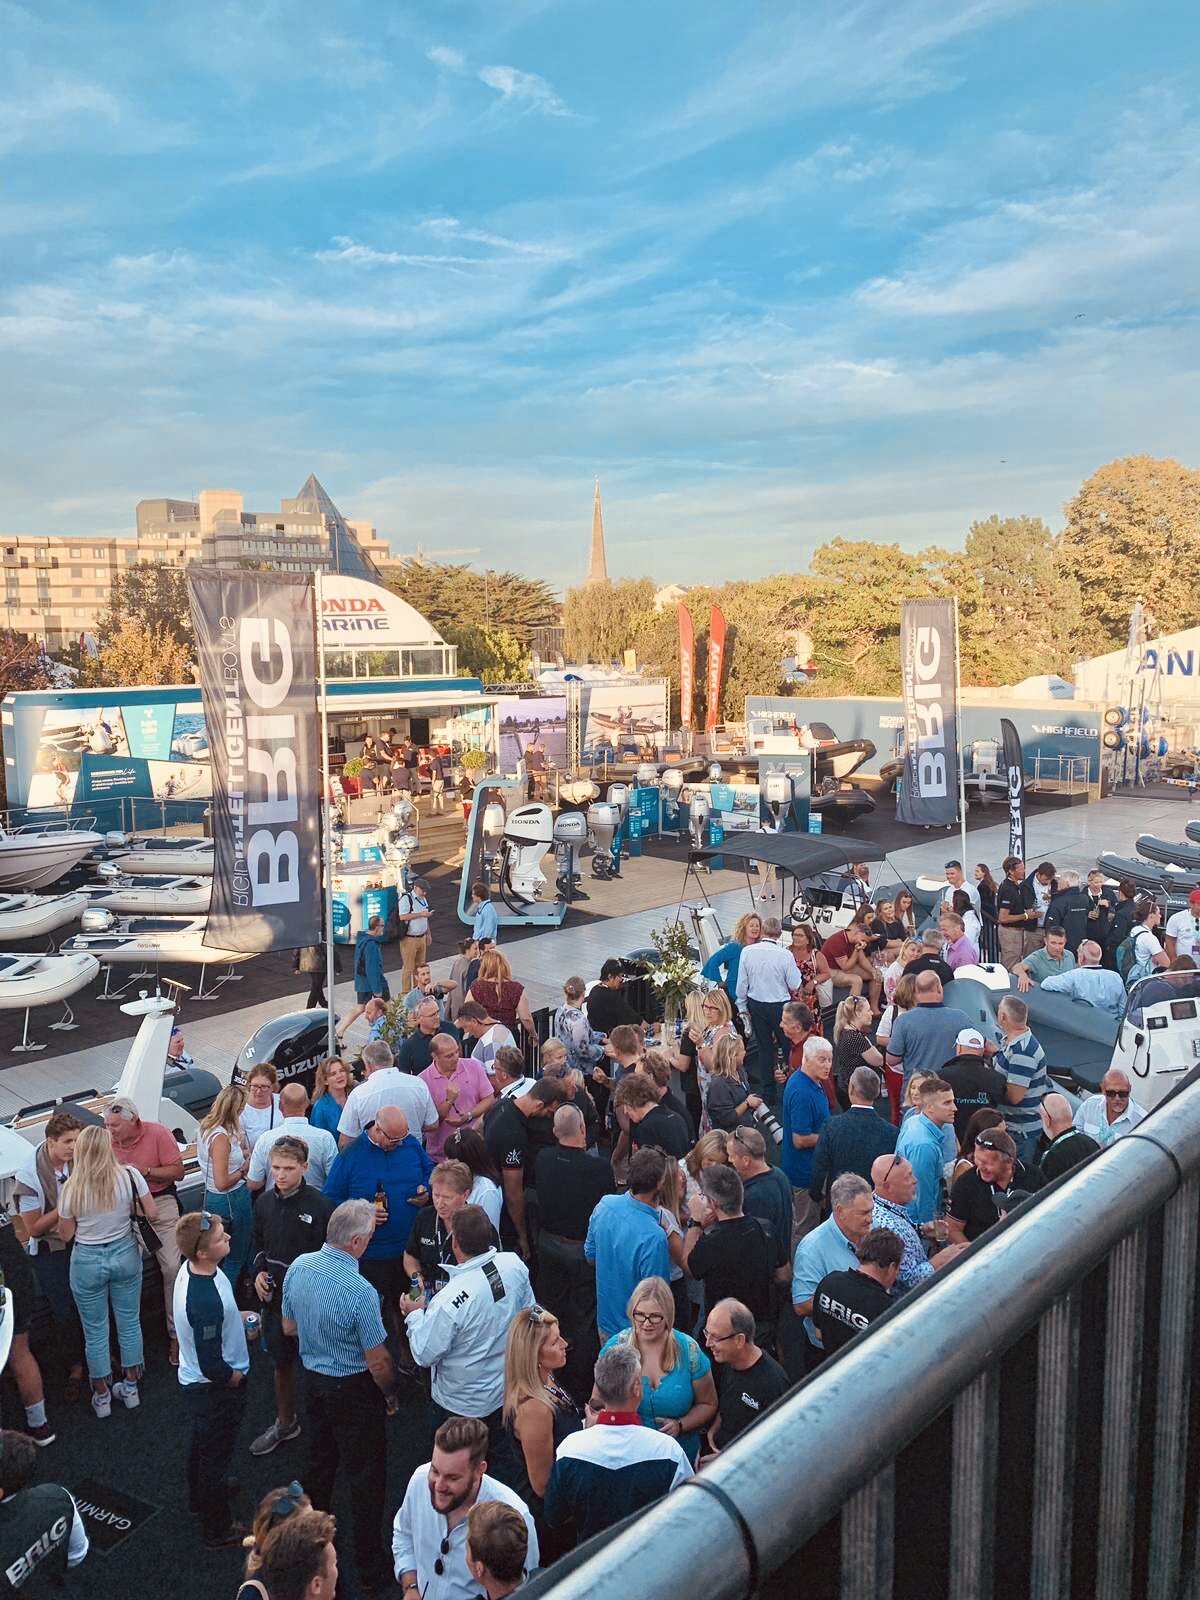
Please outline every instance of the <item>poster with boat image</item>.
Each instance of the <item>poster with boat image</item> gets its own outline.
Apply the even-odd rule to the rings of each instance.
[[[566,764],[567,736],[567,714],[565,696],[523,696],[504,696],[498,700],[495,712],[499,734],[499,765],[502,772],[513,772],[529,746],[540,740],[548,765],[563,768]]]
[[[129,745],[120,707],[98,705],[61,711],[51,709],[44,714],[27,804],[30,808],[68,806],[75,800],[84,768],[96,761],[106,762],[129,756]]]
[[[646,751],[660,749],[665,740],[667,682],[658,680],[584,686],[582,694],[583,728],[583,758],[585,762],[638,760]]]

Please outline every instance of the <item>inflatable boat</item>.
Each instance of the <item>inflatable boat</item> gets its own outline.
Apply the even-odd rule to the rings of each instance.
[[[1097,864],[1106,876],[1118,882],[1125,878],[1132,881],[1136,887],[1154,895],[1185,900],[1191,890],[1200,887],[1200,871],[1185,871],[1177,867],[1160,865],[1132,858],[1123,858],[1108,852],[1102,852],[1097,858]]]
[[[114,871],[101,885],[85,887],[78,897],[89,907],[117,914],[151,916],[161,915],[192,916],[208,913],[212,889],[212,877],[188,876],[128,875]]]
[[[1137,838],[1135,846],[1139,855],[1149,861],[1175,867],[1184,871],[1200,872],[1200,845],[1179,842],[1171,843],[1149,835],[1142,835]]]
[[[78,919],[87,905],[86,895],[81,892],[75,891],[56,895],[16,894],[0,896],[0,944],[42,937]]]
[[[0,1010],[24,1010],[25,1016],[21,1042],[11,1048],[17,1052],[40,1051],[46,1046],[29,1040],[29,1013],[32,1008],[58,1003],[64,1004],[64,1013],[59,1022],[50,1024],[51,1029],[70,1031],[76,1027],[67,999],[89,983],[99,970],[97,959],[87,951],[55,954],[0,954]]]
[[[132,874],[170,874],[211,876],[213,872],[213,841],[206,837],[138,837],[127,840],[124,845],[111,847],[108,857],[124,872]]]
[[[103,835],[89,830],[64,824],[59,826],[49,825],[32,825],[9,829],[0,826],[0,890],[28,890],[46,887],[56,882],[94,850],[104,846]]]
[[[873,812],[876,808],[876,802],[873,796],[857,784],[841,783],[822,792],[814,793],[809,800],[810,812],[817,814],[835,830],[839,831]]]
[[[231,967],[250,958],[251,953],[231,951],[203,944],[207,917],[117,917],[97,907],[84,913],[81,932],[64,941],[63,950],[85,952],[95,957],[105,971],[105,983],[98,999],[120,999],[136,979],[163,965],[195,965],[204,969],[212,965],[226,965],[230,970],[206,988],[203,975],[194,999],[212,998],[225,983],[236,979]],[[111,988],[112,970],[118,967],[134,967],[134,972],[119,989]]]

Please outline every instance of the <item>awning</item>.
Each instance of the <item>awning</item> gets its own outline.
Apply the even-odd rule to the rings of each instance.
[[[780,871],[799,878],[805,878],[858,863],[884,860],[887,852],[874,844],[837,835],[763,832],[738,832],[727,837],[723,843],[688,852],[692,862],[716,857],[748,864],[752,861],[769,863]]]

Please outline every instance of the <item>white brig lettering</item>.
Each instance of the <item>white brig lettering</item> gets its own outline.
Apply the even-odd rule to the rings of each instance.
[[[948,771],[944,717],[940,684],[936,681],[941,658],[941,637],[937,628],[921,627],[916,630],[914,661],[916,680],[912,690],[917,731],[917,774],[920,793],[926,797],[944,797],[948,792]]]
[[[245,843],[245,865],[250,881],[251,898],[255,907],[297,903],[300,897],[298,832],[285,824],[299,821],[295,718],[287,714],[263,715],[245,707],[245,760],[247,773],[261,783],[262,797],[246,802],[246,827],[254,829]],[[290,637],[283,622],[252,618],[241,621],[239,632],[239,658],[244,697],[260,712],[271,712],[285,700],[292,686],[293,661]]]

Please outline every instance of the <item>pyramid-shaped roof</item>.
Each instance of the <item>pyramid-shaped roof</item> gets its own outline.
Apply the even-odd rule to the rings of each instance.
[[[329,535],[332,570],[336,573],[360,578],[372,582],[379,582],[380,574],[374,563],[362,550],[339,510],[314,474],[310,473],[293,503],[300,509],[314,512],[324,517]]]

